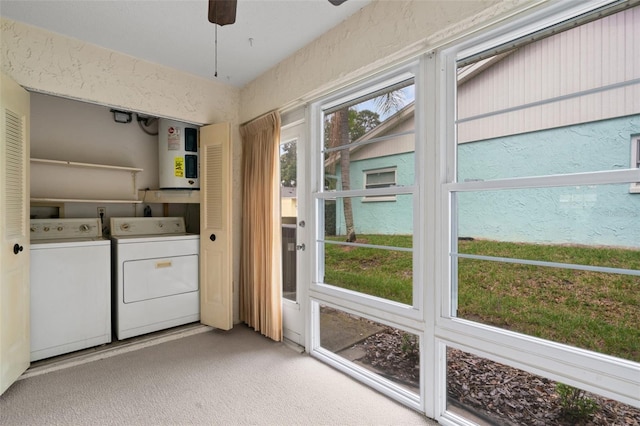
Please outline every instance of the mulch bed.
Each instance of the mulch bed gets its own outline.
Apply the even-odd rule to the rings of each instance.
[[[585,393],[584,397],[593,399],[599,407],[594,414],[585,419],[567,419],[561,408],[560,397],[556,391],[556,382],[455,349],[449,348],[447,374],[448,403],[467,411],[493,424],[509,426],[516,425],[525,425],[598,426],[603,425],[640,426],[640,409],[589,393]],[[368,338],[356,346],[364,350],[366,354],[359,362],[369,365],[377,372],[395,382],[419,390],[419,353],[415,338],[393,328],[389,328]]]

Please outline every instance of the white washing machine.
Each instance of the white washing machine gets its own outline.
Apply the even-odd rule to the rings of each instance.
[[[185,233],[184,217],[142,217],[140,218],[110,218],[112,243],[113,327],[117,339],[123,339],[184,324],[199,321],[200,317],[199,272],[199,235]]]
[[[30,271],[31,331],[31,362],[111,342],[111,280],[110,241],[102,238],[100,219],[32,219],[30,223],[31,230]]]

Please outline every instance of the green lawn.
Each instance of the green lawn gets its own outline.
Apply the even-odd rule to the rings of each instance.
[[[459,283],[458,316],[535,336],[640,362],[640,277],[619,274],[601,273],[469,259],[459,259]],[[406,252],[341,246],[326,244],[325,282],[345,288],[407,304],[412,302],[412,253]],[[492,256],[633,269],[640,270],[640,250],[630,250],[497,242],[496,241],[459,241],[459,252]],[[357,242],[398,247],[411,247],[411,236],[360,235]]]

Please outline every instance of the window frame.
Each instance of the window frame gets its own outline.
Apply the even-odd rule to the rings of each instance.
[[[566,175],[561,177],[547,176],[489,181],[457,182],[456,104],[457,82],[456,74],[458,62],[528,37],[539,31],[564,22],[584,20],[583,16],[609,6],[620,7],[621,1],[588,1],[578,4],[556,3],[487,29],[478,35],[469,37],[439,50],[433,60],[439,75],[432,89],[441,92],[436,102],[436,127],[432,135],[437,141],[441,153],[437,175],[441,183],[437,190],[437,202],[440,206],[437,238],[436,297],[438,301],[434,321],[435,359],[444,360],[437,363],[435,374],[437,385],[433,402],[437,420],[445,424],[457,424],[466,422],[463,418],[447,410],[446,346],[451,346],[527,371],[633,405],[638,406],[637,394],[640,389],[640,367],[637,363],[518,333],[455,317],[457,295],[453,283],[457,274],[450,253],[456,253],[457,227],[455,193],[463,191],[553,186],[560,184],[592,184],[628,182],[637,178],[637,170],[618,170],[595,173]]]
[[[393,172],[393,183],[383,187],[385,188],[397,186],[397,166],[390,166],[392,167],[377,168],[375,169],[363,170],[363,182],[365,190],[374,189],[369,187],[367,181],[370,174],[380,173],[384,173]],[[362,198],[362,202],[396,202],[396,195],[383,195],[375,196],[369,195]],[[381,186],[377,186],[374,188],[378,188]]]
[[[631,149],[630,168],[636,170],[640,169],[640,134],[631,136]],[[640,194],[640,181],[630,184],[629,193]]]
[[[341,105],[394,86],[411,79],[416,88],[415,93],[416,106],[414,132],[416,144],[414,148],[415,158],[414,181],[409,185],[398,186],[387,189],[383,188],[380,195],[400,195],[409,194],[413,196],[413,227],[414,243],[412,248],[414,269],[413,280],[413,305],[406,305],[390,300],[348,290],[322,283],[319,278],[324,275],[324,265],[318,261],[323,253],[317,248],[325,224],[317,219],[322,217],[320,203],[340,197],[360,197],[377,195],[378,190],[351,189],[347,191],[327,190],[320,184],[325,178],[323,167],[323,149],[318,143],[314,143],[311,152],[311,172],[312,216],[316,227],[311,252],[312,263],[311,267],[312,273],[310,288],[310,295],[320,301],[332,303],[343,297],[342,307],[349,307],[353,302],[365,309],[364,314],[380,316],[379,312],[383,312],[396,318],[396,324],[415,329],[415,321],[422,320],[423,300],[423,283],[420,258],[422,251],[418,236],[423,228],[421,216],[421,187],[417,183],[423,181],[423,169],[417,166],[422,161],[423,149],[417,145],[424,131],[424,120],[420,119],[419,106],[424,102],[418,87],[425,84],[421,75],[425,73],[423,65],[419,60],[414,59],[391,69],[319,99],[310,105],[312,140],[323,141],[324,123],[324,115],[326,111],[332,112]]]
[[[307,322],[309,341],[307,349],[311,356],[318,358],[376,389],[391,398],[425,413],[425,383],[429,373],[422,373],[419,396],[415,397],[386,384],[384,380],[377,380],[374,376],[338,359],[320,346],[318,306],[324,304],[416,334],[421,342],[425,342],[424,303],[425,262],[421,261],[425,250],[421,235],[424,228],[424,189],[419,183],[424,181],[424,169],[417,166],[423,162],[425,148],[419,145],[419,141],[424,140],[426,120],[420,112],[425,104],[423,96],[425,81],[424,61],[414,58],[390,69],[320,98],[309,105],[310,117],[309,125],[312,143],[310,157],[310,188],[311,199],[309,210],[313,230],[309,246],[310,266],[308,301],[311,307]],[[412,216],[414,241],[412,249],[413,269],[413,303],[409,305],[356,292],[322,283],[318,278],[324,275],[323,252],[324,227],[322,205],[325,200],[331,200],[337,197],[393,196],[411,194],[413,198]],[[322,145],[325,113],[345,103],[403,82],[411,78],[415,86],[414,163],[414,181],[407,185],[376,189],[352,189],[348,191],[334,191],[324,189],[324,157]],[[421,371],[427,367],[421,360]]]

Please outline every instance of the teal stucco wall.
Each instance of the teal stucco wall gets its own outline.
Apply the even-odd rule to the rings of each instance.
[[[537,189],[490,191],[457,194],[459,208],[458,225],[459,236],[496,240],[540,243],[597,245],[640,248],[640,194],[630,193],[630,184],[590,185]],[[626,169],[631,167],[631,140],[634,135],[640,134],[640,115],[635,115],[477,142],[461,144],[458,149],[458,173],[459,181],[480,179],[484,180],[505,178]]]
[[[579,186],[533,189],[467,192],[458,194],[458,236],[506,241],[560,244],[582,244],[640,248],[640,193],[631,193],[629,184]],[[631,167],[631,141],[633,136],[640,134],[640,115],[630,116],[462,144],[458,148],[458,181],[496,179],[624,169]],[[353,198],[354,221],[357,234],[411,234],[413,230],[413,200],[411,196],[397,196],[395,201],[366,202],[359,198]],[[364,189],[364,170],[397,167],[397,185],[413,185],[415,177],[414,153],[399,154],[351,162],[351,189]],[[338,199],[336,213],[336,234],[345,235],[345,227],[342,203]]]
[[[406,234],[411,235],[413,231],[413,197],[409,195],[397,195],[394,201],[377,201],[365,200],[361,197],[352,198],[352,205],[356,234]],[[351,162],[350,167],[351,189],[364,189],[364,171],[369,170],[396,167],[396,182],[398,186],[415,185],[415,153],[411,152]],[[346,235],[346,229],[342,202],[339,198],[336,207],[336,235]],[[336,175],[340,176],[339,166]]]

